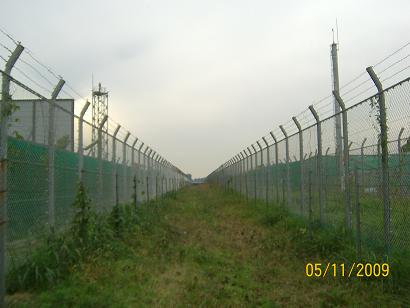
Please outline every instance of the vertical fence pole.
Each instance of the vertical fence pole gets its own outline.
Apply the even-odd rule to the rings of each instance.
[[[115,187],[115,206],[119,206],[119,199],[118,178],[118,174],[116,171],[115,175],[115,179],[114,183]]]
[[[241,189],[241,167],[242,161],[241,163],[241,158],[240,154],[237,154],[236,156],[238,161],[237,162],[237,178],[238,186],[237,184],[238,188],[237,190],[241,195],[242,190]]]
[[[143,189],[147,190],[148,186],[149,188],[148,179],[148,171],[147,160],[147,156],[146,154],[149,149],[149,148],[147,145],[143,153],[143,164],[144,168],[143,177],[143,183],[145,180],[145,188]],[[148,201],[148,191],[146,191],[146,194],[145,201]]]
[[[127,132],[127,133],[123,141],[123,147],[122,151],[123,157],[122,162],[123,168],[123,190],[122,188],[123,194],[123,198],[122,202],[124,202],[128,200],[128,186],[127,179],[128,181],[127,172],[127,157],[126,153],[127,149],[127,141],[130,136],[130,132]]]
[[[133,172],[133,186],[134,184],[133,191],[133,201],[136,207],[137,201],[137,197],[136,190],[137,184],[136,179],[136,175],[135,156],[135,151],[136,151],[135,147],[138,140],[138,138],[135,138],[131,148],[131,169]]]
[[[246,171],[245,170],[245,157],[242,151],[240,152],[241,162],[241,195],[244,195],[246,193],[246,189],[243,184],[244,180],[244,176]],[[245,193],[244,194],[244,190],[243,192],[244,188],[245,189]],[[246,186],[246,183],[245,184]]]
[[[342,111],[342,118],[343,140],[343,164],[344,168],[341,174],[344,179],[344,184],[342,187],[344,190],[345,212],[345,225],[346,229],[351,229],[352,224],[351,221],[351,213],[350,198],[349,175],[349,154],[350,146],[349,148],[348,128],[347,115],[346,108],[344,102],[337,91],[333,91],[333,94]]]
[[[237,161],[236,157],[233,157],[231,161],[231,171],[232,187],[232,191],[235,191],[236,189],[236,167]]]
[[[155,200],[157,196],[156,195],[156,176],[155,163],[154,156],[156,155],[156,151],[153,150],[153,151],[149,158],[150,160],[151,166],[151,170],[150,175],[151,173],[151,178],[152,186],[155,186],[150,189],[153,189],[153,194],[155,194],[154,198],[153,199]]]
[[[402,151],[401,146],[402,148],[401,143],[402,135],[404,131],[404,128],[402,127],[399,133],[398,138],[398,148],[399,162],[401,162],[401,153]]]
[[[382,188],[383,192],[384,214],[384,236],[385,238],[386,254],[388,258],[390,256],[391,248],[391,214],[390,201],[389,182],[388,149],[387,117],[386,115],[385,96],[383,87],[378,77],[374,71],[372,67],[367,67],[366,70],[370,76],[374,83],[378,91],[379,122],[380,126],[380,139],[382,155],[381,159],[382,161]]]
[[[143,183],[143,178],[140,176],[144,174],[142,172],[141,157],[141,152],[143,145],[144,147],[144,142],[142,142],[138,149],[138,158],[137,175],[137,182],[138,187],[143,187],[142,185],[138,185]],[[138,195],[138,188],[137,190],[137,197]],[[142,196],[141,198],[141,204],[142,202]],[[138,201],[138,196],[137,198],[137,203]]]
[[[231,177],[230,175],[231,192],[235,191],[234,190],[234,183],[235,169],[235,165],[236,159],[234,158],[231,159],[230,169],[230,173]]]
[[[49,102],[48,115],[48,195],[48,221],[50,229],[54,232],[55,224],[55,166],[55,104],[57,97],[61,90],[65,82],[64,80],[60,79],[57,85],[54,89]]]
[[[236,167],[235,166],[235,170],[236,180],[238,184],[240,182],[240,178],[241,168],[240,169],[241,163],[241,156],[238,154],[237,156],[236,154],[234,158],[236,162],[234,163]],[[239,188],[240,190],[240,185]]]
[[[246,162],[245,179],[245,184],[246,198],[247,202],[249,201],[249,197],[248,182],[249,163],[248,155],[246,151],[247,150],[243,150],[243,152],[246,158]]]
[[[273,133],[274,132],[270,132],[270,134],[274,141],[275,147],[275,166],[276,172],[275,170],[276,184],[276,201],[278,205],[279,203],[279,167],[278,148],[278,142],[276,138]]]
[[[11,72],[13,67],[24,49],[22,45],[18,44],[5,65],[4,73],[2,75],[2,89],[1,93],[0,116],[0,175],[0,306],[5,308],[5,276],[6,272],[5,263],[6,253],[5,255],[6,243],[5,225],[7,218],[7,175],[8,143],[8,124],[11,108],[10,109],[12,100],[10,93],[10,80],[9,75]]]
[[[361,256],[361,232],[360,211],[360,196],[358,172],[357,166],[356,165],[354,173],[355,179],[355,202],[356,222],[356,250],[358,258],[362,257]]]
[[[98,185],[99,189],[98,193],[99,201],[99,205],[100,209],[103,209],[103,171],[102,150],[102,142],[103,142],[102,138],[103,129],[106,122],[108,120],[108,116],[106,115],[99,124],[98,131],[98,144],[97,142],[98,148],[97,147],[98,155]]]
[[[290,167],[289,148],[289,139],[287,134],[283,126],[281,125],[280,124],[280,128],[285,137],[286,157],[286,172],[287,200],[287,205],[289,208],[292,202],[291,190],[290,175]]]
[[[257,166],[258,168],[257,163],[257,151],[254,145],[252,144],[251,146],[253,149],[255,153],[254,152],[255,156],[255,161],[254,178],[254,199],[256,202],[257,196]]]
[[[158,159],[159,154],[157,153],[154,159],[155,169],[155,189],[156,199],[158,199],[159,192],[158,185],[158,173],[159,173],[158,169],[159,167],[157,159]]]
[[[131,152],[131,166],[134,170],[135,168],[135,149],[136,151],[135,147],[137,142],[138,142],[138,138],[135,138],[135,139],[131,147],[132,151]]]
[[[112,186],[113,198],[113,202],[115,205],[117,198],[117,192],[116,185],[117,177],[116,179],[117,174],[116,149],[116,141],[117,141],[116,137],[121,127],[121,125],[118,125],[115,130],[113,134],[112,141],[112,182],[113,188]]]
[[[252,175],[253,169],[253,163],[252,152],[248,146],[247,148],[249,152],[250,166],[250,172],[251,174],[249,175]]]
[[[152,151],[152,149],[150,149],[147,154],[147,175],[146,179],[147,185],[147,200],[149,203],[150,199],[150,192],[151,186],[149,182],[150,182],[151,172],[151,168],[150,155]]]
[[[304,159],[303,138],[303,131],[301,126],[299,122],[296,117],[292,117],[293,120],[298,129],[299,135],[299,150],[300,170],[300,212],[303,217],[304,209]]]
[[[235,191],[238,191],[238,181],[239,183],[238,174],[238,168],[239,166],[240,158],[238,158],[238,155],[235,155],[234,159],[235,161],[234,167],[235,183]]]
[[[81,111],[78,126],[79,124],[78,131],[78,174],[79,182],[82,182],[83,178],[84,159],[83,155],[84,151],[83,144],[83,132],[84,116],[87,110],[91,103],[87,100]]]
[[[316,121],[317,133],[317,170],[318,174],[317,178],[318,184],[319,199],[320,215],[320,223],[323,224],[324,222],[324,203],[323,186],[322,165],[322,149],[321,122],[319,117],[316,111],[313,106],[312,104],[309,108],[314,117]]]
[[[257,144],[260,150],[260,164],[259,175],[258,186],[260,186],[259,188],[260,196],[261,200],[263,198],[262,196],[263,188],[262,183],[263,185],[263,181],[261,181],[261,177],[263,172],[264,165],[263,164],[263,149],[259,141],[257,141]]]
[[[266,204],[270,203],[269,202],[269,179],[270,161],[270,150],[269,145],[265,137],[261,137],[264,142],[266,146],[267,154],[266,162],[267,160],[267,162],[265,170],[265,192],[265,196]]]
[[[362,143],[361,146],[361,178],[362,186],[364,189],[364,146],[367,140],[367,138],[364,138]]]

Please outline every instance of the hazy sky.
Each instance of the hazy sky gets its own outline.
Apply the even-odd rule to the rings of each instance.
[[[195,177],[205,176],[237,152],[304,109],[313,102],[329,94],[331,90],[331,74],[329,48],[332,41],[332,28],[338,18],[340,44],[339,59],[341,84],[348,81],[382,58],[409,41],[409,23],[410,1],[360,1],[356,0],[336,1],[215,1],[211,0],[203,1],[65,1],[47,0],[31,1],[3,0],[0,5],[0,26],[29,48],[45,63],[65,78],[82,95],[89,96],[92,72],[96,81],[101,81],[110,91],[110,116],[155,148],[168,160]]]

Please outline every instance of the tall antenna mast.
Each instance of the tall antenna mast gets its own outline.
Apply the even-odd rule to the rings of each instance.
[[[343,160],[342,141],[342,137],[340,107],[335,98],[334,100],[334,111],[336,115],[335,118],[335,146],[336,166],[338,175],[340,176],[342,185],[344,184],[343,177],[343,170],[342,166]],[[332,80],[332,90],[339,93],[339,81],[338,58],[338,44],[334,40],[334,29],[332,29],[333,39],[331,46]]]
[[[108,91],[100,85],[102,84],[100,82],[97,88],[93,88],[92,91],[92,143],[97,142],[98,138],[98,128],[102,122],[104,118],[108,115]],[[108,159],[108,134],[102,134],[102,159]],[[97,157],[96,148],[94,145],[91,152],[93,157]],[[104,125],[103,132],[108,132],[108,120]]]

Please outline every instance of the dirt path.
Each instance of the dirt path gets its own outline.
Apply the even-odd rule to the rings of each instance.
[[[341,282],[331,279],[313,279],[305,276],[305,264],[316,260],[301,257],[293,245],[294,232],[290,223],[276,214],[267,219],[265,204],[248,204],[238,197],[202,185],[188,188],[179,193],[175,200],[169,200],[157,207],[148,209],[149,213],[143,217],[134,237],[127,239],[125,247],[120,246],[115,252],[100,256],[75,270],[70,278],[53,288],[39,294],[28,295],[30,305],[101,307],[128,307],[151,306],[176,307],[253,307],[257,306],[270,307],[326,307],[358,305],[372,307],[376,302],[378,306],[387,306],[392,297],[381,293],[377,285],[371,286]]]

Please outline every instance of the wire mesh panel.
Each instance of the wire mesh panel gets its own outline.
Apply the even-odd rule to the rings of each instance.
[[[401,255],[410,253],[410,244],[409,240],[410,236],[409,218],[410,212],[410,163],[410,137],[409,129],[410,117],[409,109],[410,97],[410,82],[408,81],[388,90],[385,94],[388,122],[388,144],[389,158],[388,162],[389,166],[389,181],[391,217],[391,239],[392,251],[394,255]]]
[[[343,163],[342,140],[340,135],[340,141],[335,133],[335,118],[333,117],[322,122],[322,168],[324,203],[324,214],[326,223],[337,228],[343,226],[345,220],[344,185]],[[336,148],[339,143],[340,145],[340,149]]]

